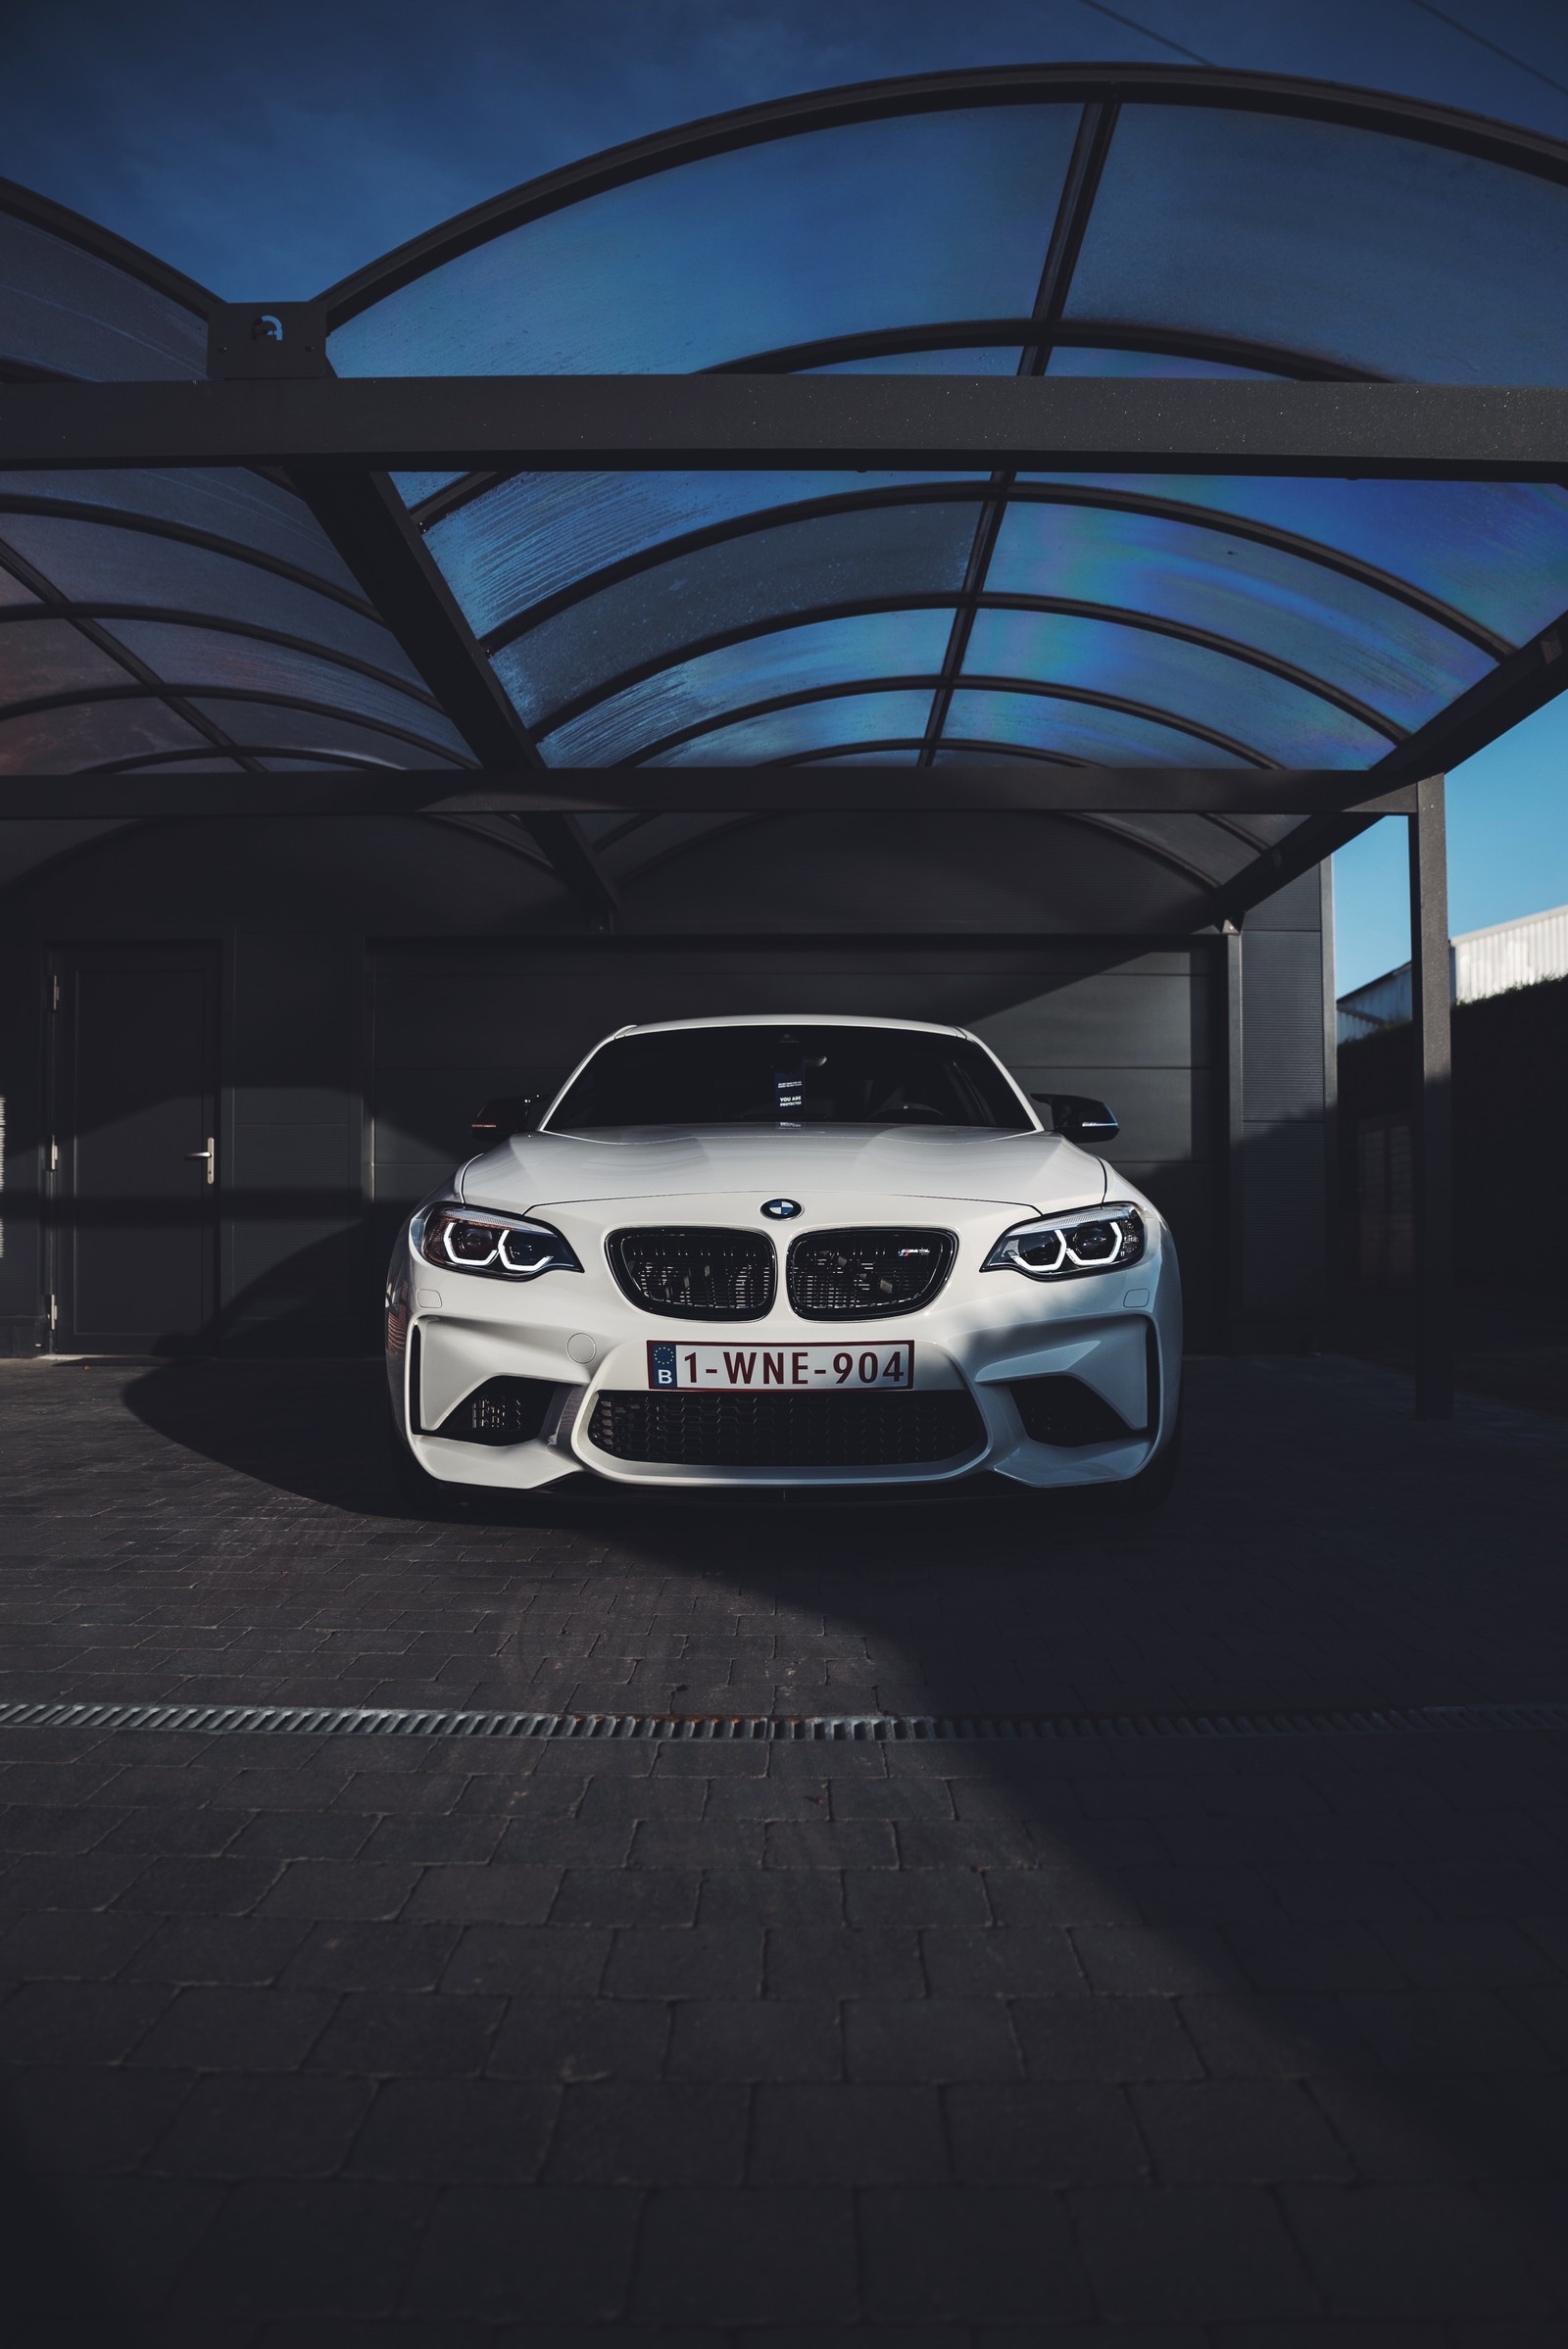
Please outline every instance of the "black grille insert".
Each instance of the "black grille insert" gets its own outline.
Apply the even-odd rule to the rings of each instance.
[[[776,1287],[776,1256],[771,1241],[763,1235],[711,1227],[647,1227],[612,1233],[607,1244],[610,1265],[624,1294],[648,1311],[668,1317],[739,1320],[760,1317],[772,1307]]]
[[[954,1235],[938,1229],[876,1227],[833,1230],[800,1236],[789,1248],[786,1277],[790,1303],[801,1318],[831,1320],[899,1314],[918,1309],[938,1294],[951,1272],[957,1247]]]
[[[1145,1429],[1132,1429],[1110,1403],[1079,1379],[1065,1375],[1052,1375],[1011,1382],[1008,1387],[1030,1440],[1064,1447],[1115,1441],[1147,1433]]]
[[[443,1438],[496,1446],[513,1444],[537,1437],[557,1389],[551,1382],[498,1376],[484,1383],[460,1402],[434,1432]]]
[[[597,1399],[589,1431],[595,1446],[619,1459],[694,1466],[781,1468],[906,1466],[948,1461],[978,1448],[985,1433],[975,1405],[966,1389],[900,1394],[700,1394],[604,1391]]]

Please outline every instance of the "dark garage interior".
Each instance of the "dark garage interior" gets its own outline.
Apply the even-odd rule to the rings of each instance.
[[[1454,1191],[1444,775],[1561,691],[1568,604],[1568,342],[1541,276],[1568,226],[1568,145],[1423,100],[1207,68],[1018,66],[825,90],[664,132],[526,182],[303,302],[229,303],[46,197],[0,182],[0,2146],[16,2340],[292,2349],[379,2337],[416,2349],[834,2341],[1158,2349],[1544,2349],[1568,2311],[1560,2114],[1568,2041],[1560,1427],[1453,1386]],[[1121,1122],[1106,1158],[1175,1232],[1187,1311],[1187,1462],[1158,1516],[976,1481],[902,1502],[477,1496],[421,1516],[394,1483],[379,1361],[386,1256],[411,1209],[469,1155],[480,1103],[549,1086],[623,1024],[766,1011],[926,1019],[971,1029],[1032,1092],[1104,1099]],[[1375,822],[1407,829],[1414,1017],[1357,1061],[1355,1118],[1399,1109],[1413,1170],[1397,1341],[1381,1365],[1340,1352],[1356,1263],[1335,1036],[1331,856]],[[1460,1222],[1485,1187],[1461,1136]]]

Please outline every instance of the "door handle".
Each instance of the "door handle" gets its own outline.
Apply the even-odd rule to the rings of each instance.
[[[216,1150],[214,1138],[209,1137],[205,1149],[198,1151],[183,1153],[187,1161],[205,1162],[206,1168],[205,1182],[211,1187],[216,1181]]]

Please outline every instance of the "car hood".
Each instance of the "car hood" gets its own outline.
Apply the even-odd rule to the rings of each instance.
[[[1039,1212],[1099,1202],[1106,1194],[1103,1164],[1059,1136],[958,1128],[761,1128],[599,1130],[589,1134],[528,1134],[514,1137],[463,1168],[457,1186],[465,1203],[529,1212],[570,1203],[741,1193],[756,1202],[783,1194],[809,1203],[812,1191],[983,1201]]]

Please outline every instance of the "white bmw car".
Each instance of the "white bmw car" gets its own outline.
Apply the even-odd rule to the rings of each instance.
[[[531,1490],[572,1475],[634,1488],[911,1488],[991,1473],[1029,1489],[1122,1485],[1137,1501],[1161,1499],[1174,1474],[1181,1367],[1180,1281],[1170,1233],[1153,1205],[1092,1151],[1118,1129],[1102,1102],[1048,1096],[1052,1128],[984,1043],[954,1026],[814,1014],[674,1022],[622,1029],[593,1050],[555,1096],[491,1103],[474,1124],[497,1140],[416,1211],[398,1241],[387,1285],[387,1363],[400,1465],[427,1502],[451,1486]]]

